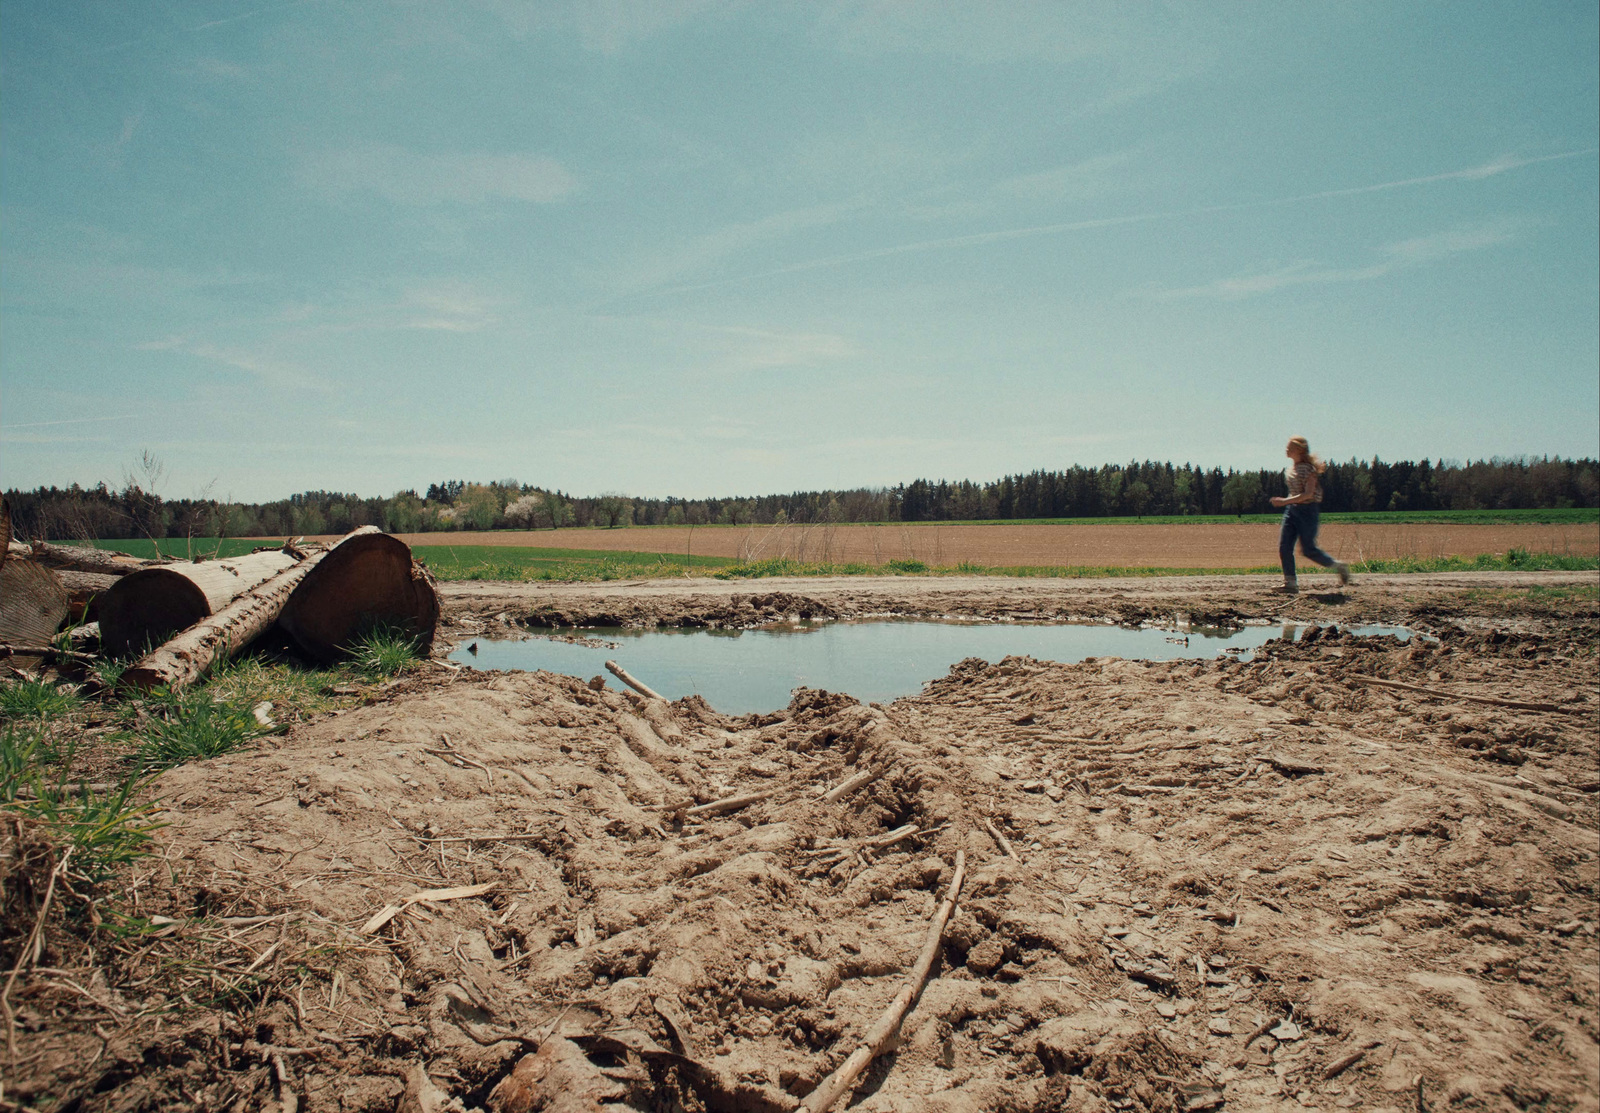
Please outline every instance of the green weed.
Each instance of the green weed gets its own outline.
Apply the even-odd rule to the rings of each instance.
[[[884,571],[896,573],[926,573],[930,568],[924,561],[913,559],[897,559],[888,561],[882,566]]]
[[[148,700],[147,710],[153,711],[136,759],[142,771],[156,771],[178,765],[190,760],[213,757],[230,751],[263,734],[265,730],[255,718],[248,703],[216,700],[209,694],[201,691],[182,692],[175,695],[158,691]]]
[[[53,719],[70,713],[82,706],[82,699],[74,693],[42,680],[12,680],[0,685],[0,721],[12,721],[24,719]]]
[[[152,801],[139,802],[135,798],[146,782],[132,775],[111,791],[94,791],[91,786],[47,785],[33,779],[29,796],[8,801],[4,807],[42,822],[52,832],[52,841],[73,846],[75,871],[96,882],[106,880],[119,868],[147,854],[152,832],[167,824],[151,819],[157,805]]]
[[[350,651],[350,666],[370,677],[387,677],[392,676],[418,663],[420,656],[416,638],[408,632],[388,625],[382,625],[372,629],[356,640]]]

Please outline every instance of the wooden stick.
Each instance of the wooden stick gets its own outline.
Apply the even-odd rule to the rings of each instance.
[[[881,776],[881,771],[869,768],[861,771],[850,777],[828,792],[822,798],[824,803],[834,803]]]
[[[941,948],[943,931],[953,911],[964,880],[965,852],[958,849],[955,861],[955,871],[945,898],[931,924],[918,960],[905,984],[864,1037],[861,1045],[831,1074],[821,1082],[799,1106],[796,1113],[823,1113],[850,1090],[858,1076],[888,1045],[899,1030],[902,1020],[920,994]]]
[[[1266,762],[1285,775],[1294,776],[1320,774],[1326,772],[1323,767],[1300,762],[1277,755],[1266,755]]]
[[[0,645],[0,657],[27,656],[50,656],[86,662],[100,660],[99,655],[49,646],[23,645],[6,645]]]
[[[1591,714],[1588,707],[1568,707],[1552,704],[1510,700],[1492,697],[1470,695],[1434,689],[1372,677],[1356,675],[1348,678],[1359,683],[1405,691],[1442,698],[1473,702],[1516,709],[1567,714]]]
[[[984,819],[982,825],[1006,856],[1014,859],[1019,858],[1009,841],[988,819]]]
[[[1329,1080],[1337,1076],[1357,1063],[1363,1058],[1368,1050],[1383,1045],[1381,1040],[1369,1040],[1365,1045],[1352,1051],[1333,1062],[1323,1073],[1323,1079]]]
[[[700,816],[717,815],[735,811],[775,795],[777,789],[769,789],[734,796],[689,808],[684,811],[685,816]]]
[[[664,697],[633,677],[614,660],[608,660],[604,662],[604,667],[625,684],[647,698],[657,700],[666,700]]]

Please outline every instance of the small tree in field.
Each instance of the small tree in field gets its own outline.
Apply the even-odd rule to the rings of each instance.
[[[1260,477],[1253,473],[1233,473],[1224,483],[1222,489],[1222,504],[1225,511],[1232,512],[1241,517],[1244,512],[1256,505],[1261,495]]]
[[[466,487],[458,498],[456,509],[462,512],[463,524],[475,529],[484,530],[491,529],[499,512],[499,502],[494,491],[489,486],[473,484]]]
[[[607,528],[616,528],[631,522],[632,501],[623,496],[614,494],[600,496],[596,504],[597,515],[605,522]]]
[[[1127,485],[1124,494],[1125,499],[1137,518],[1141,517],[1151,500],[1152,493],[1148,484],[1142,480],[1137,480]]]

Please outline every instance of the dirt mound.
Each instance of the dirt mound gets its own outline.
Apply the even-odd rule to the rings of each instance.
[[[1589,631],[1442,630],[1438,642],[1361,637],[1333,628],[1237,662],[964,660],[919,696],[881,708],[806,689],[779,713],[727,718],[696,698],[659,709],[567,676],[454,672],[436,663],[367,706],[318,719],[255,749],[164,773],[164,855],[127,881],[147,935],[121,958],[64,953],[12,992],[23,1018],[4,1097],[41,1108],[395,1110],[793,1109],[855,1047],[905,980],[960,849],[969,875],[931,979],[888,1051],[866,1071],[848,1100],[858,1110],[1165,1110],[1314,1108],[1416,1109],[1418,1086],[1430,1108],[1597,1108],[1597,659]],[[761,604],[793,614],[793,597]]]

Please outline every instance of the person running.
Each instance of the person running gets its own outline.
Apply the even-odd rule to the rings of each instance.
[[[1320,506],[1323,495],[1319,477],[1326,469],[1326,464],[1311,453],[1306,437],[1296,436],[1287,441],[1286,456],[1293,462],[1286,470],[1288,497],[1275,496],[1270,499],[1272,506],[1284,508],[1280,534],[1279,550],[1285,585],[1273,590],[1286,594],[1298,594],[1294,547],[1298,538],[1302,555],[1314,563],[1334,569],[1342,586],[1350,583],[1350,571],[1348,565],[1335,559],[1317,546],[1316,540],[1320,522]]]

